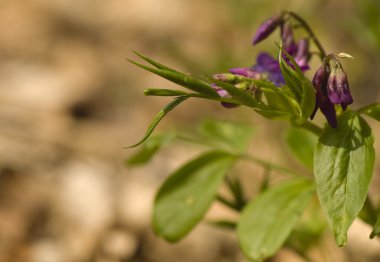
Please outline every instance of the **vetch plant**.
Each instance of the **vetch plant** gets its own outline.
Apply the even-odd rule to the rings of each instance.
[[[131,165],[146,163],[160,148],[178,139],[207,146],[210,150],[193,159],[171,174],[163,184],[156,195],[153,214],[153,226],[155,233],[170,242],[180,241],[202,220],[213,202],[218,201],[241,214],[238,221],[215,220],[211,224],[236,230],[242,252],[252,261],[261,261],[275,254],[280,247],[285,245],[306,256],[307,247],[323,233],[325,224],[315,213],[318,208],[307,208],[321,205],[338,246],[344,246],[347,241],[347,231],[357,217],[374,227],[370,238],[380,234],[379,206],[374,205],[368,195],[375,162],[374,139],[371,129],[362,115],[366,115],[380,121],[380,103],[375,103],[356,110],[348,108],[353,102],[347,77],[340,60],[353,57],[345,53],[328,54],[308,24],[298,15],[289,11],[284,11],[266,20],[258,29],[252,43],[257,46],[279,28],[280,38],[277,57],[265,52],[258,53],[255,64],[247,67],[233,68],[228,72],[215,74],[205,81],[173,69],[136,52],[134,53],[147,62],[148,66],[129,60],[133,64],[186,88],[188,91],[165,89],[148,89],[144,91],[146,96],[167,96],[175,98],[156,115],[141,141],[131,147],[143,144],[142,149],[127,161]],[[194,98],[200,98],[220,102],[223,107],[231,109],[240,106],[249,107],[267,119],[287,121],[292,126],[287,133],[286,141],[293,155],[313,172],[314,176],[305,176],[286,168],[249,155],[246,150],[253,129],[247,125],[209,120],[202,124],[195,134],[185,135],[173,132],[149,138],[158,123],[172,110],[180,104]],[[237,176],[226,175],[239,160],[252,162],[263,167],[266,173],[260,193],[251,199],[247,199],[244,187]],[[271,169],[290,175],[288,179],[273,186],[269,184]],[[311,70],[309,62],[314,55],[322,61],[311,82],[304,73]],[[312,121],[319,110],[328,121],[322,128]],[[224,182],[230,192],[231,198],[219,194],[219,189]],[[293,30],[302,30],[303,37],[295,38]],[[298,220],[303,212],[306,219]],[[315,192],[319,201],[315,201]]]

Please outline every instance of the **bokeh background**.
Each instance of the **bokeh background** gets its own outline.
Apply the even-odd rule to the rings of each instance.
[[[284,9],[296,11],[309,22],[329,52],[347,52],[355,57],[355,61],[345,61],[344,66],[349,77],[354,100],[353,109],[380,100],[380,2],[375,0],[287,0],[283,1],[269,0],[110,0],[106,1],[42,0],[0,0],[0,262],[79,262],[83,261],[186,262],[246,261],[240,253],[233,233],[202,224],[180,243],[171,245],[155,237],[150,227],[150,214],[155,191],[170,172],[199,152],[199,148],[184,143],[166,148],[145,167],[127,168],[124,161],[136,151],[122,149],[141,138],[151,119],[169,99],[163,98],[143,97],[143,88],[173,88],[173,84],[138,68],[127,62],[125,58],[136,58],[130,50],[136,50],[174,68],[198,76],[227,71],[231,67],[250,66],[259,50],[276,51],[275,42],[277,34],[264,43],[252,48],[251,39],[258,25],[275,12]],[[156,131],[189,130],[206,118],[224,119],[249,123],[255,127],[256,135],[250,148],[252,154],[306,172],[288,155],[283,142],[283,132],[288,126],[284,123],[267,121],[246,108],[227,110],[209,101],[192,100],[182,105],[168,115]],[[309,251],[312,261],[380,261],[380,244],[378,239],[370,241],[368,237],[371,228],[357,220],[350,231],[348,245],[344,249],[336,247],[328,230],[321,241]],[[258,186],[252,174],[260,175],[261,169],[248,165],[240,167],[244,170],[243,180],[248,190],[255,191]],[[378,200],[380,195],[379,186],[380,158],[377,157],[374,179],[370,192],[374,200]],[[271,261],[304,261],[301,257],[285,248]],[[229,212],[215,204],[208,215],[212,217],[234,217]],[[380,124],[369,119],[377,139],[380,128]],[[314,58],[312,63],[314,70],[319,62]],[[376,150],[380,151],[380,142],[376,140]],[[319,115],[317,121],[323,120]]]

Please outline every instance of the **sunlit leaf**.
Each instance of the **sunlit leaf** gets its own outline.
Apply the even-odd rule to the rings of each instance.
[[[374,166],[375,154],[373,146],[374,141],[371,130],[367,123],[358,115],[354,112],[350,111],[345,111],[338,119],[338,128],[333,128],[326,126],[317,144],[314,157],[314,170],[317,187],[318,196],[325,213],[326,213],[336,241],[339,246],[345,245],[347,241],[347,231],[363,206],[368,192],[368,188],[371,180]]]
[[[153,215],[153,226],[156,234],[171,242],[176,242],[182,238],[195,227],[196,224],[202,219],[217,195],[217,190],[222,183],[226,172],[232,165],[236,158],[225,152],[221,152],[213,151],[200,156],[184,165],[167,179],[161,187],[155,199]]]
[[[143,138],[137,143],[131,146],[127,146],[126,148],[130,148],[135,147],[141,144],[147,139],[148,139],[158,124],[165,116],[165,115],[177,106],[188,98],[183,96],[181,97],[175,98],[173,101],[168,104],[162,109],[160,111],[154,118],[148,128]]]
[[[290,181],[284,182],[267,190],[249,203],[244,209],[238,224],[238,236],[240,245],[245,255],[253,261],[261,261],[275,254],[285,241],[289,235],[300,216],[310,201],[314,188],[311,182],[304,179],[296,179]]]

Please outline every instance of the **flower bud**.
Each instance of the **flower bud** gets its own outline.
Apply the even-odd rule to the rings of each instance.
[[[328,79],[330,72],[330,70],[328,66],[324,64],[322,64],[318,69],[314,75],[312,82],[314,87],[317,91],[321,91],[325,96],[326,94],[326,88]]]
[[[229,93],[225,90],[213,83],[212,85],[211,83],[211,87],[218,93],[220,97],[224,97],[229,98],[231,97]],[[221,105],[226,108],[234,108],[240,106],[239,104],[230,103],[226,102],[221,102]]]
[[[353,99],[350,92],[349,87],[347,76],[346,74],[341,67],[342,66],[337,66],[330,75],[328,79],[327,88],[327,93],[330,100],[333,104],[339,104],[342,106],[343,110],[345,110],[349,104],[353,103]]]
[[[282,44],[285,51],[291,55],[293,55],[296,53],[297,49],[297,47],[294,40],[294,36],[292,27],[290,23],[285,23],[281,25],[281,34]]]
[[[256,33],[253,39],[253,45],[254,45],[260,42],[269,36],[283,21],[283,16],[282,14],[278,14],[268,19],[260,25],[260,26],[256,32]]]
[[[295,60],[299,67],[304,70],[309,68],[308,62],[309,62],[311,56],[309,48],[309,41],[305,38],[301,39],[300,39],[297,44],[297,52],[295,56]]]

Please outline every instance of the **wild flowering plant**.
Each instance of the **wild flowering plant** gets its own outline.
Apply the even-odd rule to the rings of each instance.
[[[380,103],[375,103],[356,110],[347,108],[353,103],[347,76],[339,60],[352,57],[346,53],[328,54],[308,24],[298,15],[289,11],[284,11],[266,20],[258,29],[253,39],[253,45],[257,45],[278,29],[280,33],[277,57],[265,52],[258,53],[255,64],[249,67],[233,68],[228,72],[215,74],[206,81],[182,73],[135,52],[141,58],[151,65],[143,65],[131,60],[130,62],[190,90],[148,89],[143,92],[148,96],[170,96],[175,98],[156,115],[142,140],[131,147],[135,147],[145,142],[141,150],[128,160],[130,165],[145,163],[162,146],[177,138],[209,146],[211,150],[188,162],[168,177],[159,190],[155,199],[153,217],[153,227],[156,234],[171,242],[178,241],[188,234],[203,218],[213,202],[218,201],[241,214],[238,221],[213,221],[214,225],[236,229],[241,250],[251,261],[261,261],[275,254],[280,247],[285,245],[304,255],[308,246],[324,232],[323,221],[312,230],[305,219],[296,224],[302,213],[307,212],[315,225],[319,218],[314,215],[315,209],[306,209],[315,203],[315,191],[338,246],[344,246],[347,241],[347,231],[357,217],[374,227],[370,238],[380,234],[379,206],[374,205],[368,196],[368,192],[374,168],[375,152],[373,147],[374,139],[369,125],[362,116],[366,115],[380,121]],[[200,98],[220,102],[223,107],[230,108],[241,106],[249,107],[267,119],[288,121],[292,127],[287,134],[286,141],[293,154],[313,172],[314,176],[304,176],[286,168],[249,155],[245,150],[252,132],[249,126],[207,120],[200,128],[196,136],[190,137],[172,133],[149,138],[155,127],[166,114],[180,104],[191,98]],[[267,176],[263,183],[261,192],[250,200],[246,198],[243,186],[238,178],[226,174],[238,160],[248,160],[260,165],[269,173],[273,170],[293,175],[285,181],[269,186]],[[321,64],[310,81],[304,73],[311,70],[309,62],[313,55],[318,56]],[[326,117],[327,123],[322,128],[311,121],[319,110]],[[220,194],[219,189],[224,181],[230,192],[230,198]],[[293,30],[301,30],[304,36],[296,39]]]

